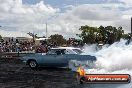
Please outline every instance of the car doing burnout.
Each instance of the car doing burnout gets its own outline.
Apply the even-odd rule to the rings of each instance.
[[[78,67],[78,64],[75,64],[74,60],[75,61],[90,61],[91,63],[95,61],[96,61],[96,57],[94,56],[89,55],[85,55],[81,54],[83,53],[80,48],[66,47],[60,47],[56,48],[52,48],[46,53],[41,53],[27,54],[26,56],[22,57],[23,62],[24,62],[28,65],[30,66],[28,67],[35,68],[44,66],[49,67],[67,67],[69,66],[69,62],[72,61],[74,62],[72,62],[75,66],[77,65]]]

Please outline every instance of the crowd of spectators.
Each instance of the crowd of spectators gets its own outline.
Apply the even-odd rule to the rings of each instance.
[[[39,45],[36,45],[35,42],[31,41],[19,41],[21,40],[10,38],[12,39],[10,39],[7,41],[4,40],[0,41],[0,52],[22,52],[27,51],[25,52],[30,51],[32,51],[36,53],[46,53],[50,48],[58,46],[57,45],[57,43],[56,42],[48,43],[46,42],[48,41],[41,41]],[[72,46],[73,47],[82,46],[80,42],[76,41],[71,40],[73,41],[68,41],[68,44],[64,45],[67,46]]]
[[[33,50],[32,46],[33,46],[31,42],[27,41],[21,42],[23,41],[18,41],[17,38],[14,42],[13,38],[11,39],[8,40],[10,41],[4,41],[4,40],[0,42],[0,52],[17,52],[26,51]]]
[[[0,42],[0,52],[21,52],[28,51],[39,52],[37,53],[42,52],[47,52],[47,45],[42,43],[43,44],[38,45],[40,46],[35,45],[35,43],[31,41],[18,41],[17,39],[15,40],[12,39],[14,38],[10,39],[8,40],[10,41],[4,41],[4,40]]]

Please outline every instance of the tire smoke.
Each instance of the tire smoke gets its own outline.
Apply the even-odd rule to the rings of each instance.
[[[95,49],[96,47],[95,45],[85,46],[84,49],[85,54],[95,55],[97,59],[96,63],[95,61],[96,66],[92,70],[88,68],[85,68],[85,69],[88,75],[89,74],[128,74],[132,75],[132,43],[131,43],[128,45],[126,45],[126,43],[127,41],[122,39],[122,40],[119,41],[121,42],[115,42],[114,44],[110,45],[104,45],[101,50],[97,50]],[[90,88],[132,88],[132,83],[129,84],[114,85],[110,84],[109,84],[105,86],[105,84],[100,85],[96,84],[97,85],[91,85],[94,86]]]

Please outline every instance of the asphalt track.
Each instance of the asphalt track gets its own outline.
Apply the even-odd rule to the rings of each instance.
[[[37,70],[33,70],[31,69],[23,63],[22,62],[21,60],[17,59],[0,59],[0,88],[83,88],[83,86],[78,84],[76,79],[76,75],[75,72],[73,72],[65,68],[40,68]]]

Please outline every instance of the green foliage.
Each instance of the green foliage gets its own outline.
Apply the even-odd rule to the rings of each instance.
[[[2,36],[0,34],[0,42],[2,40]]]
[[[0,39],[1,41],[2,37],[0,34]]]
[[[112,26],[108,26],[106,27],[100,26],[99,28],[95,27],[91,27],[87,25],[83,26],[82,25],[80,29],[79,29],[81,32],[80,36],[83,40],[83,42],[88,44],[99,43],[101,42],[107,44],[105,43],[110,44],[111,44],[115,42],[115,41],[119,41],[121,38],[125,37],[124,34],[124,30],[122,30],[122,27],[118,27],[118,28]]]
[[[1,35],[0,36],[0,42],[4,42],[4,41]]]
[[[56,45],[60,46],[64,44],[66,44],[66,40],[62,35],[56,34],[55,35],[51,35],[48,40],[49,43],[54,43],[52,44],[56,43]]]
[[[131,34],[129,33],[127,34],[125,34],[121,37],[124,39],[130,40],[131,38]]]
[[[90,27],[86,25],[85,26],[81,26],[81,27],[82,28],[78,29],[82,31],[81,36],[83,40],[84,43],[95,43],[96,35],[96,31],[97,33],[98,28],[94,27]]]

